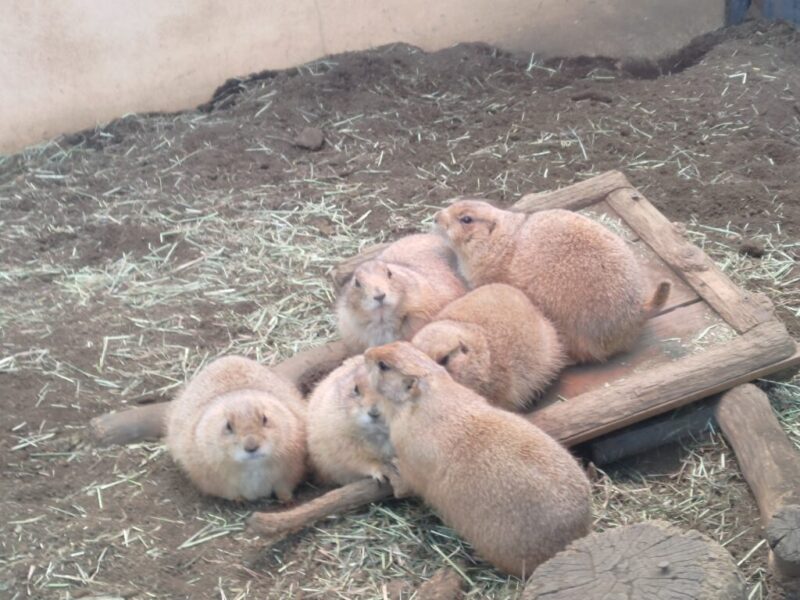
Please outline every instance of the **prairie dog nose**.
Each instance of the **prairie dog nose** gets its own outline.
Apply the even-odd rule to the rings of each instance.
[[[249,439],[245,441],[244,446],[245,451],[249,453],[254,453],[259,449],[259,445],[258,441],[254,440],[249,440]]]
[[[382,292],[381,292],[376,294],[372,297],[377,301],[382,303],[386,296],[386,294]]]
[[[380,410],[377,407],[373,406],[368,410],[368,414],[370,418],[375,419],[379,418],[381,413],[380,414]]]

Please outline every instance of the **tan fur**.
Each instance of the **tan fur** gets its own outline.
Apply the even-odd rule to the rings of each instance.
[[[381,480],[385,478],[387,464],[392,460],[393,452],[388,436],[388,428],[377,405],[377,396],[369,385],[363,356],[356,356],[348,360],[320,383],[312,393],[309,402],[308,440],[309,454],[318,476],[325,483],[346,484],[365,477],[371,477]]]
[[[453,301],[438,314],[435,320],[424,327],[414,336],[412,343],[445,368],[456,381],[472,389],[495,405],[508,410],[522,410],[542,392],[564,366],[566,357],[554,327],[520,290],[504,284],[489,284],[478,288]]]
[[[527,214],[501,210],[481,201],[460,200],[435,215],[438,229],[448,239],[456,254],[461,272],[473,287],[495,282],[507,283],[522,290],[556,326],[568,353],[576,362],[601,361],[617,353],[631,348],[638,336],[649,311],[664,303],[669,292],[669,282],[664,282],[653,298],[656,303],[645,304],[644,278],[637,260],[625,242],[602,225],[582,215],[564,210],[548,210]]]
[[[466,292],[464,283],[455,271],[455,257],[447,243],[438,236],[427,234],[418,234],[399,240],[391,245],[375,259],[360,265],[344,288],[337,304],[338,327],[343,340],[353,352],[399,339],[409,339],[448,303]]]
[[[209,364],[190,380],[174,401],[167,417],[167,446],[176,461],[198,488],[206,494],[234,500],[250,500],[274,494],[283,502],[291,500],[293,490],[304,477],[306,460],[305,403],[295,387],[259,363],[243,357],[232,356],[219,359]],[[257,446],[257,450],[250,452],[246,450]]]
[[[493,407],[472,391],[454,381],[445,369],[407,342],[396,342],[366,351],[365,356],[372,383],[380,394],[397,457],[395,461],[400,481],[432,507],[448,525],[471,544],[480,555],[502,571],[520,576],[529,576],[535,567],[562,549],[571,541],[589,532],[591,522],[590,485],[586,476],[573,457],[554,440],[522,417]]]

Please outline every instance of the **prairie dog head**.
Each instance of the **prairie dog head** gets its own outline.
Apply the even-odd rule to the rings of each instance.
[[[404,297],[404,286],[402,280],[401,268],[380,260],[370,260],[360,265],[355,271],[345,290],[346,304],[356,313],[379,318],[388,316],[395,313],[402,304]]]
[[[352,379],[347,383],[351,384],[347,390],[343,390],[348,414],[354,424],[366,434],[373,434],[385,432],[387,428],[380,405],[380,397],[370,380],[367,366],[363,362],[354,369]]]
[[[438,232],[446,238],[458,256],[470,256],[481,255],[493,238],[495,231],[503,216],[504,211],[480,200],[456,200],[453,204],[437,212],[434,218]]]
[[[380,396],[380,402],[389,422],[398,412],[418,402],[430,386],[429,379],[431,375],[445,372],[444,368],[438,365],[425,354],[407,342],[395,342],[386,345],[369,349],[365,354],[365,360],[369,376],[369,381]]]
[[[246,389],[231,392],[220,397],[218,401],[208,408],[198,424],[197,431],[197,441],[202,447],[198,449],[218,456],[221,452],[227,461],[243,464],[267,461],[280,448],[286,427],[293,418],[289,410],[276,400],[263,391]]]
[[[412,344],[427,355],[438,364],[445,368],[456,381],[475,390],[479,390],[483,384],[491,380],[491,361],[488,343],[478,327],[450,320],[443,320],[430,323],[421,329],[413,338]]]

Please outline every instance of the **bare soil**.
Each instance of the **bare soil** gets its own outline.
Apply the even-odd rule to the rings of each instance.
[[[536,62],[481,45],[464,45],[429,55],[403,44],[334,57],[299,68],[228,82],[199,110],[175,115],[133,116],[2,159],[0,173],[0,400],[5,434],[0,441],[0,596],[12,598],[73,598],[110,594],[128,598],[406,598],[446,562],[431,548],[454,543],[432,515],[407,503],[388,504],[268,547],[241,526],[253,505],[242,506],[203,498],[183,479],[158,443],[123,449],[94,449],[84,439],[89,418],[122,405],[168,399],[182,379],[208,357],[236,351],[271,361],[298,348],[277,335],[303,336],[301,345],[323,342],[333,333],[330,319],[303,326],[304,315],[328,310],[331,289],[321,284],[334,261],[314,256],[315,245],[345,239],[342,213],[369,240],[416,231],[435,206],[458,194],[480,195],[506,206],[528,192],[550,189],[611,169],[620,169],[670,218],[701,234],[706,250],[721,260],[755,239],[767,253],[747,259],[777,266],[741,283],[770,293],[787,328],[800,337],[800,201],[800,42],[797,31],[780,24],[749,23],[705,38],[684,53],[659,63],[637,64],[595,59]],[[752,598],[799,598],[766,576],[766,549],[759,545],[758,514],[730,452],[717,437],[673,452],[669,461],[631,461],[610,471],[597,486],[598,527],[663,515],[725,542],[748,578]],[[519,584],[488,578],[486,565],[468,564],[468,597],[513,597]],[[318,151],[296,145],[295,137],[308,127],[320,128],[326,138]],[[304,314],[269,312],[287,296]],[[702,471],[695,495],[679,496],[696,483],[686,466]],[[282,222],[302,228],[273,242]],[[800,406],[790,393],[777,408]],[[310,249],[301,257],[291,258],[294,245]],[[196,533],[217,537],[192,545]]]

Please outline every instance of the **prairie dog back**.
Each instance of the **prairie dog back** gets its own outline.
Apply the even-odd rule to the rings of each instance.
[[[219,359],[209,364],[190,380],[173,402],[167,417],[167,446],[174,459],[199,489],[207,494],[234,500],[251,500],[274,493],[282,502],[290,500],[294,489],[304,476],[306,456],[305,404],[296,388],[266,367],[246,358],[233,356]]]
[[[601,361],[634,345],[649,312],[664,304],[669,294],[669,282],[662,282],[650,300],[646,300],[644,276],[633,253],[623,240],[602,225],[580,214],[558,209],[526,214],[501,210],[481,201],[460,200],[436,214],[438,229],[449,241],[457,256],[460,267],[472,286],[495,282],[506,283],[518,288],[554,323],[570,356],[578,362]]]
[[[456,381],[472,389],[497,406],[510,410],[523,410],[543,391],[565,365],[566,356],[554,326],[530,301],[520,290],[504,284],[489,284],[477,288],[447,305],[437,316],[435,320],[424,327],[414,336],[412,343],[438,363],[446,368]]]
[[[561,445],[522,417],[493,407],[472,391],[454,381],[445,369],[408,343],[398,342],[368,350],[365,355],[371,379],[381,397],[397,458],[395,462],[401,479],[412,491],[419,495],[485,559],[502,571],[526,577],[541,563],[562,549],[571,541],[588,533],[591,523],[590,483],[577,462]],[[437,435],[430,435],[433,426]]]
[[[359,355],[349,359],[320,383],[311,394],[309,401],[308,444],[310,457],[318,475],[323,482],[343,485],[365,477],[372,477],[379,480],[384,478],[386,466],[393,456],[393,450],[389,441],[388,428],[377,404],[377,398],[366,381],[367,373],[363,357]]]

